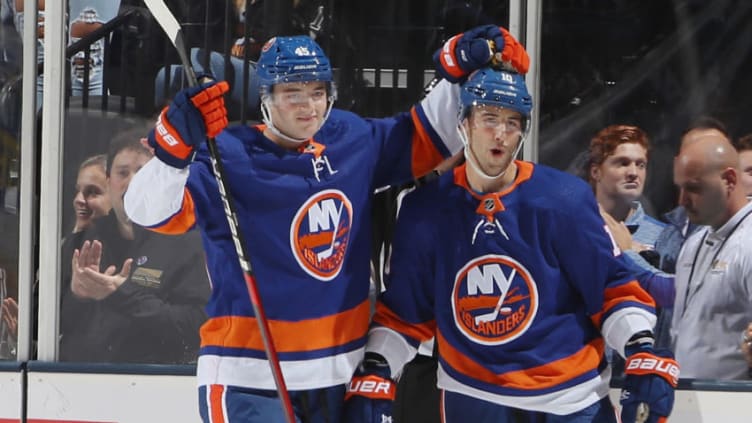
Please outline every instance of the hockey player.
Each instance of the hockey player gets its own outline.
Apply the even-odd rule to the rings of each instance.
[[[197,371],[200,411],[204,422],[283,422],[284,418],[241,271],[204,140],[215,135],[225,169],[229,197],[233,199],[275,345],[296,415],[302,421],[340,423],[345,387],[362,357],[370,318],[369,291],[370,203],[375,187],[402,183],[429,171],[445,157],[462,148],[452,123],[442,119],[447,108],[458,107],[458,91],[450,83],[442,83],[407,113],[384,119],[366,119],[332,107],[336,94],[330,62],[318,45],[308,37],[276,37],[265,43],[257,66],[264,124],[253,127],[235,126],[227,128],[222,96],[227,84],[211,84],[179,93],[148,137],[158,159],[149,162],[133,179],[125,199],[127,213],[136,222],[164,232],[181,232],[198,225],[202,233],[213,290],[207,309],[210,318],[201,331],[202,342]],[[483,27],[458,36],[446,50],[447,64],[444,70],[460,77],[488,62],[495,53],[507,58],[523,72],[527,67],[527,55],[517,41],[506,42],[499,27]],[[490,51],[488,40],[494,41],[497,52]]]
[[[603,222],[591,189],[581,179],[547,167],[515,159],[529,126],[532,103],[521,74],[487,68],[474,72],[461,87],[460,131],[464,144],[466,163],[408,195],[403,202],[395,232],[387,291],[382,294],[369,335],[365,359],[348,387],[347,421],[382,422],[390,418],[390,402],[384,393],[392,390],[391,380],[414,355],[419,343],[435,336],[439,356],[438,385],[441,391],[440,411],[443,422],[501,423],[506,422],[616,422],[616,415],[608,396],[610,370],[603,356],[607,344],[627,358],[622,399],[622,422],[635,423],[638,405],[649,413],[648,422],[664,421],[671,411],[679,369],[670,354],[653,350],[654,301],[626,271],[621,254]]]

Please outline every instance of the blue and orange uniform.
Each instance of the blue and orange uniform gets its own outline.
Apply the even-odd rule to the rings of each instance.
[[[442,389],[444,421],[469,421],[467,412],[448,409],[447,398],[471,398],[498,409],[489,414],[499,417],[500,409],[507,407],[559,415],[575,413],[607,397],[610,371],[603,354],[607,344],[624,355],[624,345],[634,333],[650,330],[655,321],[653,300],[629,273],[620,252],[603,221],[590,188],[578,178],[541,165],[516,160],[518,172],[513,183],[501,192],[479,193],[469,187],[464,164],[411,194],[404,199],[395,232],[388,288],[381,296],[366,350],[384,356],[394,375],[412,358],[419,343],[435,336],[439,356],[438,386]],[[459,419],[448,418],[446,412],[463,413]]]
[[[228,196],[232,198],[277,352],[287,386],[292,392],[344,385],[350,379],[363,354],[370,317],[369,301],[371,206],[373,190],[386,185],[401,184],[430,171],[445,158],[462,148],[453,121],[439,118],[450,110],[458,110],[457,87],[443,82],[409,112],[383,119],[368,119],[334,108],[321,129],[295,151],[285,150],[264,136],[264,125],[228,127],[215,139],[224,165]],[[195,160],[185,169],[178,169],[154,158],[132,179],[125,201],[127,213],[136,222],[162,232],[181,233],[195,226],[200,227],[213,292],[207,306],[208,320],[201,330],[201,348],[197,366],[199,386],[237,387],[273,391],[275,387],[225,214],[206,146],[198,148]]]

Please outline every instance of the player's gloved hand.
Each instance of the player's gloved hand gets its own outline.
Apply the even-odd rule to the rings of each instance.
[[[208,137],[214,137],[218,134],[227,126],[228,121],[223,95],[230,89],[226,81],[217,82],[212,81],[184,89],[177,93],[171,104],[163,109],[154,128],[150,132],[148,136],[148,143],[155,151],[155,155],[161,160],[167,164],[177,168],[184,168],[193,161],[195,147],[199,145]]]
[[[390,369],[384,358],[377,354],[367,353],[365,358],[354,374],[347,388],[345,398],[343,418],[343,422],[375,423],[392,422],[392,409],[396,388],[396,384],[390,378]]]
[[[667,350],[653,350],[652,333],[635,334],[625,348],[626,361],[624,370],[625,378],[620,401],[622,407],[621,416],[622,423],[633,423],[637,422],[660,423],[665,422],[672,410],[674,402],[674,390],[677,386],[680,369],[671,352]]]
[[[523,46],[504,28],[493,25],[483,25],[452,37],[439,49],[435,52],[433,57],[438,73],[445,79],[453,83],[460,82],[472,72],[491,63],[504,65],[521,74],[527,73],[529,66],[529,57]]]

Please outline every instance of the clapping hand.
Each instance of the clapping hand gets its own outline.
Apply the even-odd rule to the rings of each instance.
[[[71,290],[77,297],[98,300],[106,298],[128,279],[133,261],[131,258],[125,260],[119,273],[113,264],[103,271],[99,268],[102,254],[102,243],[98,240],[92,241],[86,240],[80,249],[74,251],[72,259],[72,271]]]

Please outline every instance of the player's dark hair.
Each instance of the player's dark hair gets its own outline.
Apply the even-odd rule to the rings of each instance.
[[[752,150],[752,133],[743,136],[738,139],[734,142],[734,146],[738,152],[747,151]]]
[[[107,159],[106,176],[110,176],[111,167],[115,156],[124,150],[130,150],[144,153],[152,157],[152,152],[141,144],[141,139],[147,136],[149,128],[141,125],[119,132],[112,140],[110,144]]]

